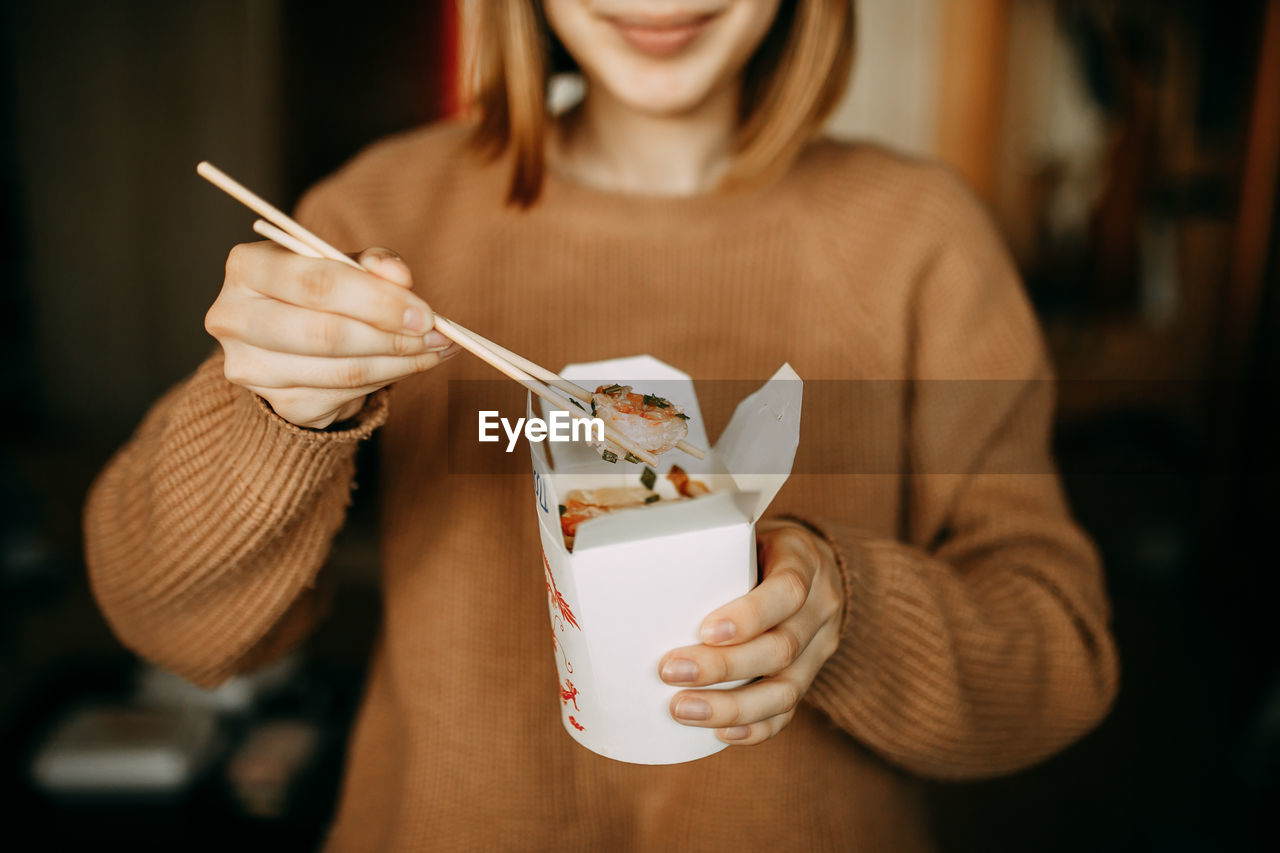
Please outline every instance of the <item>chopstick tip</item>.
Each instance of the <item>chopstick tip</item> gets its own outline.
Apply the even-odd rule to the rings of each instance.
[[[221,187],[228,182],[234,183],[234,181],[224,172],[208,160],[202,160],[197,164],[196,169],[197,174],[217,186]]]

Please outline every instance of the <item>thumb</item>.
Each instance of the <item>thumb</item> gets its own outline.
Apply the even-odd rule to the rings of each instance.
[[[389,249],[378,247],[372,247],[365,250],[356,258],[357,262],[379,277],[405,288],[411,289],[413,284],[411,272],[406,262],[395,252]]]

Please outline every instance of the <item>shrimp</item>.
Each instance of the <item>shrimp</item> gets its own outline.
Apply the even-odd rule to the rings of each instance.
[[[615,385],[597,387],[591,401],[593,414],[644,449],[654,454],[661,454],[670,450],[688,435],[687,416],[666,399],[653,395],[633,393],[631,386]]]
[[[667,476],[682,496],[690,498],[708,494],[710,490],[703,482],[691,479],[687,473],[679,466],[673,465]]]

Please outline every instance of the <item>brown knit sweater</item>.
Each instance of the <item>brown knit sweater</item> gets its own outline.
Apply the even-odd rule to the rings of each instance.
[[[207,686],[265,661],[303,638],[318,612],[316,582],[349,499],[357,443],[382,426],[381,558],[385,623],[352,739],[339,811],[328,842],[331,850],[749,850],[919,850],[931,846],[915,778],[966,779],[1011,772],[1053,754],[1097,724],[1116,694],[1117,664],[1096,552],[1070,519],[1047,451],[1053,395],[1044,346],[1014,270],[981,206],[946,172],[869,147],[814,142],[778,182],[738,195],[672,199],[611,195],[550,177],[541,202],[526,212],[503,207],[506,164],[476,160],[463,148],[464,128],[447,126],[406,133],[372,147],[304,198],[299,217],[340,248],[393,247],[411,264],[419,293],[441,312],[546,366],[649,352],[698,379],[713,436],[736,399],[788,360],[807,383],[797,470],[772,506],[821,529],[838,552],[847,598],[841,641],[788,727],[773,740],[682,765],[647,767],[614,762],[577,746],[562,729],[526,452],[477,463],[475,391],[451,380],[498,378],[469,355],[372,396],[352,430],[319,432],[292,427],[249,392],[228,383],[215,356],[160,401],[92,488],[85,518],[91,585],[111,625],[130,649]]]

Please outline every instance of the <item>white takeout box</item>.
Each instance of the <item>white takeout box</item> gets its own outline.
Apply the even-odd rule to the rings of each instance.
[[[558,506],[572,489],[637,484],[645,466],[621,461],[611,465],[584,444],[530,442],[545,576],[560,689],[563,726],[577,742],[603,756],[638,764],[671,764],[708,756],[726,747],[711,729],[682,725],[670,717],[669,703],[679,688],[665,684],[658,675],[659,661],[667,651],[699,643],[698,628],[709,613],[748,592],[757,582],[754,525],[789,476],[799,438],[802,381],[786,363],[763,387],[740,402],[727,428],[702,461],[674,449],[659,459],[657,491],[665,498],[676,495],[665,475],[674,463],[712,488],[714,494],[689,501],[658,503],[585,521],[578,527],[573,553],[565,549]],[[618,382],[669,399],[689,416],[688,442],[704,448],[710,447],[690,376],[647,355],[565,367],[560,375],[590,389]],[[539,400],[544,420],[554,408]],[[529,416],[536,414],[530,397]]]

